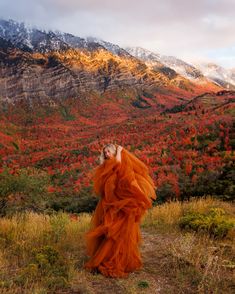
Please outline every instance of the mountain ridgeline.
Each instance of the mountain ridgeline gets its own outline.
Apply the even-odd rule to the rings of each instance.
[[[157,60],[156,55],[152,53],[150,62],[148,53],[144,58],[132,50],[122,48],[117,45],[94,38],[81,38],[70,34],[57,31],[47,31],[28,27],[23,23],[19,23],[12,20],[0,20],[0,102],[1,110],[8,111],[14,105],[31,107],[38,106],[47,106],[55,108],[62,104],[71,103],[81,109],[88,103],[99,103],[100,99],[107,101],[113,99],[118,103],[124,104],[127,109],[130,107],[163,109],[172,107],[203,93],[210,91],[216,92],[221,90],[225,87],[214,81],[206,78],[199,70],[181,61],[181,67],[185,66],[186,75],[176,69],[169,58],[162,57]]]

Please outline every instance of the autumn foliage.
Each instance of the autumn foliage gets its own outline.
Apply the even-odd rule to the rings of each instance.
[[[112,142],[122,145],[149,166],[151,175],[157,188],[157,199],[158,203],[174,199],[182,200],[207,194],[213,194],[221,198],[232,199],[234,194],[234,149],[235,145],[234,100],[234,95],[231,94],[226,101],[221,98],[221,104],[217,103],[216,107],[210,105],[208,96],[206,104],[201,103],[191,103],[192,107],[179,107],[175,109],[168,108],[162,112],[153,108],[141,109],[130,106],[129,110],[118,113],[122,101],[117,102],[119,107],[114,103],[107,102],[108,112],[102,117],[99,108],[96,112],[91,104],[82,115],[76,110],[70,109],[72,119],[68,120],[60,113],[56,112],[44,117],[36,117],[26,124],[18,121],[13,123],[14,117],[9,116],[1,121],[0,134],[0,172],[3,173],[6,168],[11,176],[18,177],[21,170],[28,168],[35,178],[40,174],[46,174],[48,178],[45,184],[45,193],[47,193],[48,207],[52,206],[57,209],[63,208],[76,212],[79,206],[79,196],[83,199],[92,196],[92,170],[97,166],[99,152],[105,143]],[[72,206],[71,201],[78,203]],[[0,181],[4,181],[2,176]]]

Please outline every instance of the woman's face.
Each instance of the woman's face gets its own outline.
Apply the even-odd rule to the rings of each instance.
[[[111,159],[109,158],[113,157],[114,154],[113,153],[111,149],[111,148],[108,147],[104,149],[104,155],[106,159]]]

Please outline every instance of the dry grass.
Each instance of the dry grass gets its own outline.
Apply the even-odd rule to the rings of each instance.
[[[175,238],[169,249],[173,257],[172,269],[181,283],[183,281],[182,276],[187,276],[192,270],[193,276],[190,278],[193,278],[198,293],[204,293],[214,291],[213,293],[224,293],[220,286],[223,286],[225,294],[225,288],[229,289],[224,281],[225,275],[229,276],[223,266],[224,259],[225,255],[224,247],[219,244],[214,242],[207,236],[197,236],[195,232],[195,234],[187,233],[189,234],[181,235],[177,238]]]
[[[179,219],[187,212],[193,212],[204,213],[208,212],[210,208],[219,208],[224,210],[229,217],[235,219],[235,205],[217,200],[211,197],[196,199],[186,202],[172,202],[157,206],[152,208],[143,220],[143,228],[151,234],[156,236],[154,246],[156,250],[161,251],[157,254],[153,253],[150,260],[157,258],[165,265],[161,267],[161,271],[156,271],[155,268],[151,268],[151,263],[149,263],[150,271],[159,274],[163,274],[178,291],[177,293],[231,293],[235,292],[235,227],[224,239],[216,240],[211,238],[205,233],[201,234],[195,232],[181,231],[178,225]],[[168,293],[166,289],[161,293]],[[169,289],[169,294],[174,290]]]
[[[145,217],[143,221],[143,227],[152,226],[170,225],[171,226],[177,225],[179,218],[187,211],[193,211],[203,213],[207,211],[212,207],[218,207],[224,209],[229,215],[234,216],[235,214],[235,205],[231,205],[230,203],[223,202],[214,198],[209,196],[201,198],[192,198],[192,200],[182,202],[178,201],[166,203],[152,208]]]
[[[223,208],[230,217],[235,217],[235,205],[219,201],[209,197],[202,199],[195,199],[188,202],[171,202],[152,208],[145,217],[142,224],[143,242],[141,249],[144,265],[142,271],[131,273],[127,279],[108,279],[100,275],[95,275],[83,270],[83,265],[85,258],[84,234],[88,229],[91,216],[87,214],[80,214],[77,218],[61,212],[51,215],[47,215],[28,212],[0,219],[0,292],[8,294],[13,293],[41,294],[52,293],[133,293],[232,293],[235,288],[234,278],[235,274],[235,249],[234,234],[230,234],[223,240],[213,240],[208,235],[181,231],[177,224],[181,216],[188,211],[206,212],[212,207]],[[49,272],[45,275],[40,272],[33,276],[35,261],[32,265],[32,251],[49,246],[57,252],[68,268],[65,284],[62,274],[55,279]]]
[[[19,291],[19,286],[16,282],[23,272],[29,271],[28,275],[31,275],[29,267],[32,262],[32,252],[36,249],[43,248],[43,246],[50,246],[59,252],[59,253],[69,267],[68,273],[69,279],[73,276],[75,266],[80,263],[81,264],[84,257],[84,234],[88,228],[90,220],[90,215],[86,214],[81,214],[78,219],[71,219],[67,213],[60,213],[49,216],[50,215],[39,214],[31,212],[17,214],[8,218],[0,218],[0,282],[2,293],[19,293],[23,291],[26,293],[47,293],[45,285],[45,279],[40,278],[28,281],[26,277],[20,287],[20,292]]]

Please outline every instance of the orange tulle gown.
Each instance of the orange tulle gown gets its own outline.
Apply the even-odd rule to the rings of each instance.
[[[152,200],[156,198],[155,187],[146,165],[127,150],[123,148],[121,152],[121,163],[116,160],[116,158],[106,159],[103,164],[97,167],[94,171],[93,182],[94,180],[94,191],[100,198],[92,217],[90,230],[86,235],[87,254],[90,258],[85,264],[85,268],[91,270],[95,270],[108,277],[125,277],[131,272],[140,268],[142,264],[139,248],[141,238],[139,225],[142,217],[148,208],[152,207]]]

